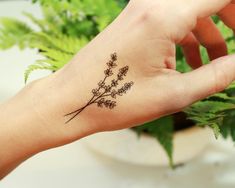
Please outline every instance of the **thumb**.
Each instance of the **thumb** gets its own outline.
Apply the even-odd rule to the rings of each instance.
[[[186,103],[190,104],[196,101],[200,100],[218,92],[222,91],[228,87],[230,83],[234,81],[235,79],[235,55],[229,55],[231,56],[226,56],[215,60],[213,61],[209,64],[203,66],[191,72],[183,74],[180,75],[181,79],[181,83],[185,84],[184,85],[185,91],[185,95]]]

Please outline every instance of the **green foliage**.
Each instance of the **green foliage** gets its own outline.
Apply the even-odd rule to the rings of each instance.
[[[231,111],[229,112],[228,112],[226,117],[224,118],[223,123],[221,130],[220,130],[222,135],[224,138],[228,138],[230,135],[233,141],[234,140],[235,142],[235,121],[234,123],[235,119],[234,121],[235,117],[235,111]]]
[[[30,38],[31,43],[27,46],[29,46],[33,48],[39,49],[39,54],[41,54],[44,59],[39,60],[34,64],[29,66],[25,73],[25,83],[32,71],[41,69],[55,71],[59,70],[61,68],[70,61],[75,54],[76,53],[84,46],[88,43],[88,40],[85,38],[68,37],[68,36],[61,34],[56,35],[58,36],[50,36],[49,34],[43,33],[33,33],[27,38]]]
[[[29,66],[25,73],[25,82],[27,80],[32,71],[42,69],[56,71],[63,67],[77,52],[109,24],[121,11],[125,4],[123,0],[118,1],[112,0],[95,0],[95,4],[93,0],[34,0],[33,3],[40,3],[44,19],[39,19],[28,13],[23,13],[39,29],[35,30],[31,28],[23,22],[16,19],[4,18],[0,20],[0,49],[8,49],[17,44],[21,49],[28,48],[37,49],[42,56],[44,60],[39,60],[33,65]]]
[[[44,19],[39,21],[43,24],[43,29],[50,33],[59,32],[69,36],[77,37],[81,35],[86,35],[90,39],[97,35],[101,31],[119,14],[123,7],[123,1],[107,0],[96,0],[95,2],[92,0],[37,0],[33,2],[40,2],[44,15]],[[56,28],[55,26],[54,22],[56,24]]]
[[[166,152],[169,159],[169,164],[172,168],[173,166],[173,137],[174,125],[174,121],[172,116],[167,116],[151,122],[145,124],[145,125],[134,128],[134,129],[140,136],[142,133],[146,133],[156,138],[162,146]]]
[[[229,99],[225,99],[229,96],[224,97],[222,95],[221,99],[225,101],[221,102],[223,101],[220,102],[212,100],[209,98],[203,101],[198,102],[189,107],[190,108],[185,109],[185,113],[187,113],[189,119],[193,120],[197,125],[202,127],[207,126],[211,127],[215,134],[216,139],[220,134],[221,129],[223,129],[223,123],[225,116],[226,118],[227,111],[230,111],[235,109],[235,104],[229,101],[231,100]],[[220,98],[218,95],[217,97]]]
[[[35,63],[29,66],[25,73],[25,81],[27,81],[30,74],[36,70],[49,70],[53,72],[58,70],[71,60],[74,55],[101,31],[116,18],[128,1],[126,0],[39,0],[32,0],[33,3],[39,3],[41,7],[43,15],[43,19],[39,19],[28,13],[23,13],[38,29],[33,29],[23,22],[16,19],[8,18],[4,18],[0,19],[0,49],[7,49],[17,45],[21,49],[28,48],[37,49],[42,58],[38,59]],[[231,136],[235,142],[235,112],[234,108],[235,102],[235,82],[231,86],[224,91],[196,103],[184,110],[190,120],[194,121],[198,126],[203,127],[208,126],[212,128],[217,139],[221,135],[225,138]],[[170,166],[173,166],[173,144],[174,122],[173,116],[171,115],[140,126],[134,129],[140,134],[146,133],[156,138],[165,150],[169,160]],[[230,54],[235,52],[235,42],[233,32],[227,27],[215,16],[213,19],[226,40]],[[177,55],[177,70],[183,73],[192,70],[187,64],[182,52],[181,48],[177,45],[176,57]],[[206,64],[210,62],[205,48],[201,47],[200,49],[203,61]]]
[[[25,39],[28,34],[32,33],[32,29],[23,22],[20,21],[15,19],[9,18],[4,18],[0,19],[0,49],[6,49],[10,48],[15,45],[17,45],[21,48],[24,48],[26,44]]]

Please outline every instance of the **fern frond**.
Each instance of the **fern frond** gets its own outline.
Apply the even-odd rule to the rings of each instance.
[[[32,65],[26,72],[27,73],[25,77],[27,78],[28,76],[32,71],[28,71],[32,68],[43,69],[44,66],[47,69],[49,67],[44,65],[50,65],[49,68],[53,67],[53,71],[57,71],[70,61],[77,52],[84,46],[88,43],[88,39],[84,37],[80,39],[78,38],[71,37],[60,34],[56,36],[50,36],[49,34],[43,33],[32,33],[28,36],[28,40],[30,40],[30,47],[33,48],[39,49],[39,53],[46,58],[42,60],[38,60],[36,65]],[[45,63],[46,64],[41,64],[41,63]]]
[[[221,131],[221,128],[223,128],[223,122],[225,118],[226,118],[228,113],[226,113],[226,112],[235,110],[235,104],[227,102],[213,101],[205,100],[207,101],[201,101],[196,103],[184,110],[188,117],[188,119],[193,120],[196,124],[197,125],[203,127],[208,126],[212,128],[216,137],[217,139]],[[214,96],[216,96],[226,100],[228,99],[228,96],[226,96],[222,94],[218,94]]]
[[[235,97],[227,94],[226,92],[231,91],[231,90],[234,91],[234,89],[226,89],[225,92],[221,93],[217,93],[213,95],[212,96],[207,98],[208,101],[216,101],[220,102],[231,103],[235,104]]]
[[[235,82],[232,82],[226,89],[225,91],[231,90],[235,90]]]
[[[194,104],[189,108],[185,110],[187,113],[196,112],[199,114],[204,113],[211,113],[213,114],[221,112],[228,110],[234,110],[235,108],[235,104],[226,102],[212,101],[201,101]]]
[[[26,37],[27,39],[28,34],[32,33],[33,31],[30,27],[23,22],[20,21],[16,19],[10,18],[1,18],[0,21],[0,49],[6,49],[10,48],[15,45],[17,45],[21,48],[25,48],[27,46],[27,42]]]
[[[167,116],[161,118],[145,124],[141,126],[133,128],[138,134],[140,137],[142,133],[147,133],[157,139],[164,149],[168,157],[169,161],[169,165],[172,167],[174,166],[173,161],[173,143],[174,125],[174,121],[173,116]]]
[[[42,60],[40,60],[51,64],[53,63],[53,67],[54,66],[58,69],[60,69],[61,68],[71,60],[73,56],[72,54],[63,53],[63,52],[57,50],[51,49],[48,48],[46,51],[42,51],[39,53],[48,59]]]
[[[33,71],[38,70],[43,70],[56,71],[56,67],[53,66],[47,63],[39,62],[34,64],[33,64],[29,66],[28,67],[25,72],[24,74],[24,78],[25,84],[28,80],[29,76]]]
[[[221,130],[218,124],[214,123],[209,125],[212,129],[214,133],[216,139],[218,139],[221,132]]]
[[[45,23],[44,22],[46,21],[40,20],[38,19],[31,14],[27,12],[23,12],[24,16],[25,16],[29,19],[30,19],[32,23],[33,23],[37,26],[38,26],[41,31],[42,32],[46,32]]]
[[[54,49],[61,52],[66,53],[73,55],[75,54],[83,47],[88,43],[88,39],[84,37],[80,38],[71,37],[60,34],[53,36],[49,35],[45,33],[34,33],[31,35],[31,39],[32,43],[31,46],[35,48],[41,49],[45,48],[49,48]]]

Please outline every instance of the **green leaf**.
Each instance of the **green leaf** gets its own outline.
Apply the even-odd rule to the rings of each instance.
[[[1,18],[0,21],[0,49],[8,49],[14,46],[14,45],[18,45],[21,48],[25,48],[26,46],[27,41],[27,37],[31,32],[32,34],[33,30],[23,22],[20,21],[16,19],[10,18]]]
[[[221,133],[224,138],[228,138],[230,135],[233,140],[235,143],[235,111],[231,111],[229,112],[228,112],[226,117],[224,118],[222,126],[220,126]]]
[[[37,48],[43,51],[47,51],[48,49],[60,51],[64,53],[67,53],[71,55],[75,55],[78,51],[88,43],[88,39],[84,37],[78,38],[71,37],[61,34],[59,34],[52,36],[48,34],[44,33],[35,33],[31,34],[31,42],[32,40],[31,47],[36,48]]]
[[[225,90],[235,89],[235,82],[234,82],[229,85],[229,87]]]
[[[87,39],[83,37],[82,39],[66,36],[61,34],[57,36],[49,36],[48,34],[42,33],[33,33],[27,38],[30,38],[31,42],[30,46],[39,49],[39,52],[43,57],[44,55],[44,59],[38,60],[36,64],[36,66],[30,66],[25,75],[25,80],[27,81],[29,75],[32,71],[32,67],[33,69],[34,70],[42,70],[43,68],[48,69],[53,69],[53,71],[56,71],[60,69],[71,60],[76,53],[84,46],[88,43]]]
[[[31,22],[35,24],[35,25],[39,27],[39,28],[42,32],[46,32],[46,30],[45,25],[43,20],[38,19],[31,14],[26,12],[23,12],[24,15],[31,20]]]
[[[219,136],[221,131],[220,132],[220,128],[218,124],[214,123],[209,126],[213,129],[215,137],[216,137],[217,140]]]
[[[231,111],[234,111],[235,107],[233,103],[214,101],[204,100],[206,101],[201,101],[194,104],[186,109],[185,110],[189,119],[193,120],[196,124],[197,125],[203,127],[208,126],[212,128],[215,134],[215,136],[217,139],[221,131],[222,130],[225,134],[227,130],[223,130],[223,126],[224,120]],[[226,100],[230,98],[229,97],[225,95],[221,94],[216,94],[215,96],[219,97]]]
[[[136,131],[140,134],[143,132],[145,132],[156,138],[162,146],[166,152],[167,155],[169,159],[169,164],[172,168],[173,166],[173,140],[174,124],[173,117],[171,116],[167,116],[154,121],[148,123],[142,126],[135,128]]]
[[[36,63],[31,65],[30,65],[25,72],[24,77],[25,83],[26,83],[29,77],[29,76],[33,71],[38,70],[46,70],[55,71],[56,69],[57,68],[52,66],[52,65],[44,63]]]
[[[208,98],[209,101],[211,98],[215,98],[220,99],[227,101],[227,100],[231,100],[235,99],[235,97],[231,97],[229,96],[225,93],[217,93]]]
[[[231,103],[215,101],[201,101],[192,105],[191,107],[186,109],[185,112],[189,113],[196,112],[198,115],[204,113],[210,113],[214,114],[220,112],[228,110],[234,110],[235,108],[235,104]]]

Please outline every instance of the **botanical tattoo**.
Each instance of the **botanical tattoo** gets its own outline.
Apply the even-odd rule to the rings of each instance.
[[[119,85],[122,80],[124,80],[124,77],[126,77],[129,70],[129,66],[127,66],[120,68],[116,76],[116,78],[110,80],[108,85],[107,83],[108,79],[114,75],[113,71],[117,66],[117,53],[112,53],[110,59],[107,63],[108,68],[104,71],[105,76],[103,80],[102,80],[98,83],[98,87],[91,92],[93,96],[91,98],[87,103],[87,104],[80,108],[72,112],[65,115],[65,117],[70,117],[70,119],[65,123],[68,123],[74,119],[76,117],[89,106],[93,104],[95,104],[99,107],[101,108],[106,107],[104,108],[112,109],[117,106],[117,102],[116,101],[117,97],[123,96],[123,95],[127,93],[128,90],[130,90],[134,83],[133,81],[123,84],[122,87],[118,88]]]

